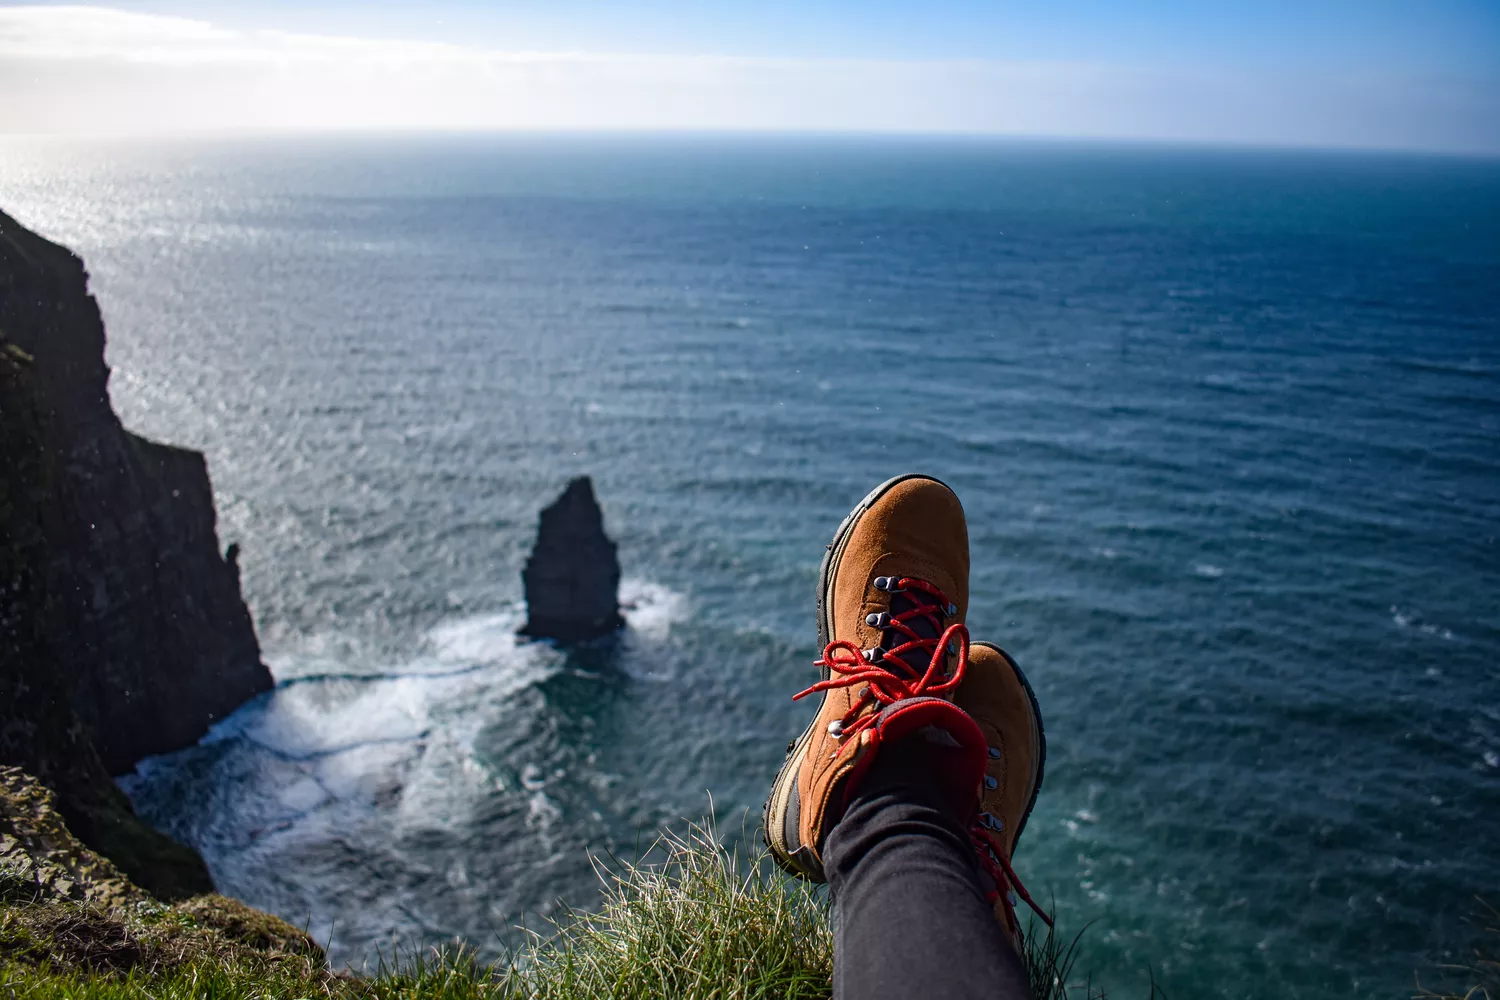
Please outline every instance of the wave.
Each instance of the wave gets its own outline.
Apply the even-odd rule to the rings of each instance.
[[[1391,605],[1390,610],[1392,621],[1398,628],[1414,630],[1422,634],[1432,636],[1451,641],[1456,638],[1452,630],[1448,628],[1426,620],[1417,612],[1412,610],[1402,611],[1398,605]]]
[[[1472,362],[1443,362],[1404,358],[1390,359],[1395,367],[1409,371],[1466,377],[1484,380],[1500,380],[1500,369],[1485,366]]]
[[[620,593],[622,612],[628,629],[647,639],[659,641],[666,638],[673,624],[685,618],[690,610],[686,596],[664,586],[639,579],[627,578],[621,582]]]
[[[475,749],[487,726],[524,724],[514,713],[529,704],[522,692],[570,669],[567,651],[516,635],[525,615],[519,605],[441,622],[419,638],[417,654],[398,664],[341,663],[324,650],[358,646],[335,637],[313,637],[310,655],[285,651],[269,657],[279,681],[273,690],[221,722],[199,746],[145,761],[120,783],[146,818],[199,849],[222,889],[303,923],[312,916],[346,927],[378,920],[374,914],[347,912],[337,900],[350,884],[395,874],[416,878],[431,859],[403,855],[399,846],[416,831],[463,829],[471,818],[494,808],[495,794],[510,780]],[[690,607],[686,596],[651,581],[630,579],[620,588],[627,625],[620,645],[626,662],[652,658]],[[529,834],[544,838],[558,820],[557,810],[542,790],[547,772],[535,767],[522,776]],[[340,857],[351,870],[317,875],[308,858]]]
[[[470,688],[499,699],[545,679],[561,667],[563,655],[552,645],[523,638],[517,633],[525,619],[524,605],[516,604],[499,611],[447,620],[428,630],[421,643],[422,653],[403,664],[392,666],[336,662],[323,653],[305,657],[290,652],[266,657],[278,682],[271,694],[242,708],[213,729],[205,741],[243,738],[287,758],[308,758],[385,743],[415,740],[430,729],[432,708]],[[655,643],[666,639],[674,623],[684,618],[689,604],[684,595],[651,581],[629,578],[622,581],[620,592],[627,637]],[[357,646],[324,637],[313,644],[319,647]]]

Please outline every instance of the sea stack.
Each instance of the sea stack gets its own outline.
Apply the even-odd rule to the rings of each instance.
[[[588,476],[573,479],[555,502],[541,511],[538,538],[522,575],[529,618],[521,633],[532,637],[553,639],[565,643],[585,641],[617,631],[624,623],[619,611],[618,592],[620,572],[615,543],[604,533],[603,517]]]

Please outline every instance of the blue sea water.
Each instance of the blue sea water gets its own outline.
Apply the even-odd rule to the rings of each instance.
[[[487,950],[518,920],[594,899],[588,851],[627,855],[661,826],[714,809],[735,836],[810,710],[788,699],[814,676],[813,591],[823,547],[848,507],[889,474],[926,469],[954,485],[968,509],[974,561],[971,627],[1016,655],[1036,685],[1050,740],[1046,783],[1017,860],[1024,878],[1084,939],[1083,964],[1118,996],[1138,995],[1151,974],[1173,997],[1308,998],[1411,995],[1414,974],[1461,955],[1472,937],[1461,918],[1474,893],[1500,894],[1500,163],[1366,154],[864,138],[520,136],[0,143],[0,207],[85,256],[108,327],[113,401],[132,429],[208,453],[224,540],[241,543],[245,590],[279,686],[187,751],[147,762],[125,784],[143,815],[200,848],[223,889],[331,937],[333,959],[358,963],[385,947],[464,936]],[[517,641],[521,569],[541,506],[575,474],[592,474],[625,567],[630,626],[618,644],[568,653]]]

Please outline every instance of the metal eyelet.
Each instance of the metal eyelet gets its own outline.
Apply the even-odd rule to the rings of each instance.
[[[890,615],[885,612],[879,612],[866,615],[866,624],[878,628],[884,628],[890,624]]]
[[[998,785],[998,781],[995,777],[987,775],[984,780],[985,785],[987,789],[992,790],[996,789]]]
[[[991,745],[988,749],[988,754],[991,759],[999,759],[1002,755],[1001,750]]]
[[[827,731],[830,736],[836,739],[842,739],[844,726],[842,720],[832,720],[827,727]]]

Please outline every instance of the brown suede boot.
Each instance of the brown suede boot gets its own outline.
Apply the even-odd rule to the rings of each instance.
[[[822,566],[818,606],[822,680],[795,697],[823,693],[821,708],[807,730],[791,744],[763,812],[764,836],[777,862],[790,873],[823,882],[823,836],[842,812],[851,790],[873,761],[881,744],[912,734],[955,749],[952,767],[937,778],[953,789],[957,800],[975,799],[988,762],[984,735],[974,721],[952,703],[952,693],[962,681],[969,654],[969,638],[963,623],[968,597],[969,554],[966,523],[960,502],[946,485],[929,477],[908,474],[879,485],[845,519],[829,547]]]
[[[971,832],[996,916],[1020,952],[1022,931],[1016,912],[1017,894],[1050,926],[1052,918],[1034,902],[1015,874],[1010,861],[1042,784],[1046,745],[1040,712],[1033,692],[1023,672],[1011,657],[993,643],[977,642],[972,645],[967,669],[954,701],[976,721],[986,740],[988,761],[977,815]]]

